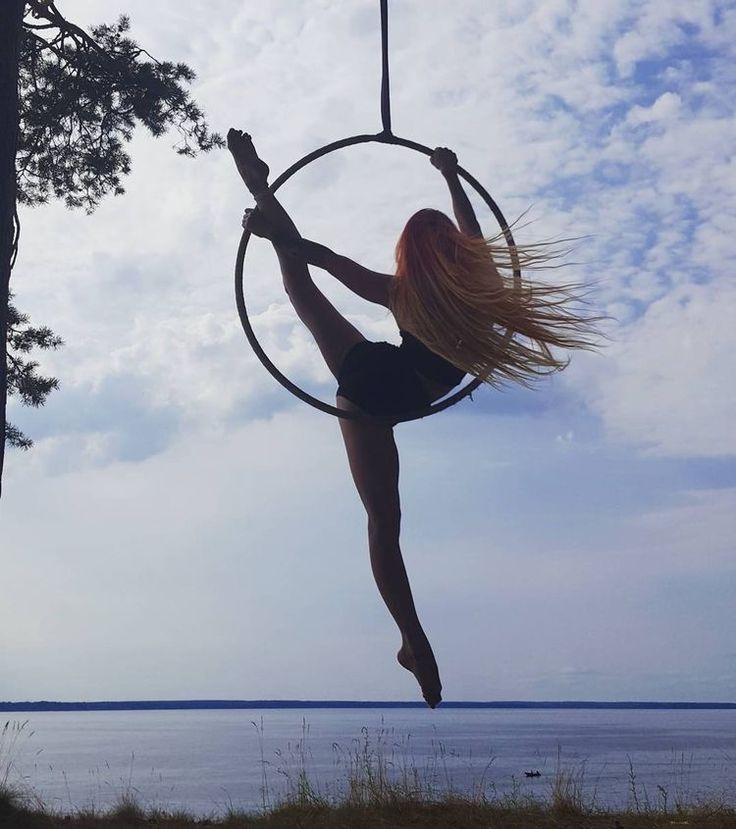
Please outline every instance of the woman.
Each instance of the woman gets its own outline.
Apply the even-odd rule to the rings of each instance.
[[[468,372],[493,384],[504,378],[524,383],[538,375],[563,368],[567,364],[551,355],[550,346],[589,348],[593,344],[583,336],[594,333],[594,319],[568,309],[568,300],[580,299],[573,286],[526,285],[519,289],[499,269],[542,264],[555,256],[543,245],[516,249],[513,263],[503,238],[486,241],[458,177],[456,155],[446,148],[436,148],[430,160],[447,181],[458,226],[437,210],[421,210],[409,220],[397,245],[397,274],[380,274],[303,237],[267,185],[269,167],[259,158],[248,135],[231,128],[227,142],[239,171],[258,208],[246,211],[242,225],[252,233],[270,240],[278,257],[285,289],[300,319],[308,327],[338,384],[336,406],[344,411],[381,416],[377,419],[339,419],[352,476],[368,517],[368,535],[371,567],[381,595],[403,637],[397,661],[415,675],[427,704],[433,708],[441,701],[441,682],[432,649],[417,615],[400,549],[399,462],[391,418],[423,407],[447,394]],[[391,310],[401,329],[402,346],[370,342],[336,310],[311,280],[308,263],[325,269],[358,295]],[[506,328],[515,332],[512,340],[505,336]]]

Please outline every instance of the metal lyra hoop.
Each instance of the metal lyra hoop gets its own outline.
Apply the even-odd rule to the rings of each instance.
[[[435,403],[396,417],[364,415],[339,409],[311,395],[295,384],[279,371],[262,348],[254,332],[249,319],[245,300],[244,283],[244,265],[246,252],[251,234],[244,229],[241,239],[235,264],[235,289],[238,312],[244,331],[253,350],[265,367],[277,381],[298,398],[324,412],[338,417],[389,423],[393,424],[423,418],[448,408],[473,392],[483,381],[476,377],[457,391]],[[376,134],[357,135],[333,142],[310,153],[291,166],[276,179],[270,187],[271,192],[275,192],[297,172],[312,162],[336,150],[363,143],[379,143],[397,145],[431,156],[432,149],[416,142],[396,136],[388,131]],[[473,188],[489,207],[504,234],[507,243],[512,250],[512,260],[515,246],[514,238],[506,220],[497,204],[481,184],[462,168],[458,166],[458,174]],[[518,290],[521,284],[521,274],[517,264],[513,271],[515,285]],[[507,331],[503,342],[510,340],[513,332]]]

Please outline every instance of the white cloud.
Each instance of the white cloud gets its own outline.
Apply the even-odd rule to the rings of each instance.
[[[667,122],[676,118],[680,112],[682,102],[680,96],[676,93],[670,92],[666,92],[659,97],[650,107],[635,106],[630,109],[627,117],[627,121],[634,126],[654,122]]]
[[[587,389],[586,395],[613,437],[638,444],[648,453],[683,457],[697,455],[717,457],[736,454],[736,435],[732,426],[736,409],[736,378],[731,357],[733,332],[736,328],[736,288],[719,282],[714,284],[683,286],[672,291],[651,305],[646,315],[622,331],[619,339],[608,346],[606,358],[579,360],[584,366],[573,378],[575,383]]]

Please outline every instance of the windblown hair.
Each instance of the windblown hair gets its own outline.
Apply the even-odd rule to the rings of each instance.
[[[586,312],[586,287],[576,283],[555,285],[523,280],[520,285],[514,284],[514,267],[521,270],[560,267],[552,263],[565,255],[554,243],[509,247],[502,232],[494,238],[473,237],[461,232],[443,212],[424,208],[412,216],[403,230],[396,247],[397,276],[392,282],[390,306],[400,328],[409,331],[429,348],[456,366],[492,385],[500,385],[505,379],[529,385],[539,377],[565,368],[570,361],[553,355],[551,348],[594,350],[599,335],[595,323],[604,318]]]

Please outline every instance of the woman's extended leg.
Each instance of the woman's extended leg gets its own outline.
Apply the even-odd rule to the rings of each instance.
[[[368,535],[371,566],[378,589],[402,636],[402,646],[397,656],[399,663],[416,676],[427,703],[433,708],[441,701],[441,685],[437,665],[429,642],[418,618],[400,548],[399,457],[391,426],[341,419],[340,424],[353,479],[368,516]],[[350,411],[361,411],[357,406],[345,398],[337,396],[337,407]]]
[[[322,355],[330,370],[336,378],[348,351],[365,337],[337,311],[312,281],[305,259],[273,244],[278,257],[285,289],[297,314],[313,335]],[[267,183],[268,167],[257,155],[250,138],[247,134],[232,130],[228,133],[228,143],[241,176],[254,198],[259,209],[269,223],[284,237],[299,236],[296,226],[275,196],[269,191]]]

